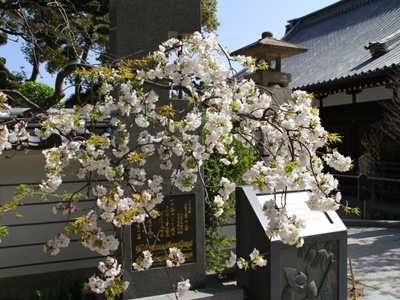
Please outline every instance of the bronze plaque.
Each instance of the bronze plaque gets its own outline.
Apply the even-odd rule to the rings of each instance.
[[[169,249],[175,247],[180,249],[184,255],[185,259],[185,263],[189,263],[196,262],[196,226],[195,197],[194,193],[187,195],[179,195],[166,197],[156,210],[160,212],[160,216],[154,219],[149,218],[143,223],[138,223],[131,228],[132,244],[132,254],[133,262],[135,262],[137,257],[142,256],[143,251],[150,250],[152,254],[153,262],[152,267],[162,267],[166,265],[165,261],[168,259]]]

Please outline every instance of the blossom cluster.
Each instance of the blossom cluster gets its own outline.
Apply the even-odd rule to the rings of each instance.
[[[336,151],[332,152],[334,153],[328,153],[323,156],[323,158],[329,166],[339,171],[344,172],[349,171],[350,165],[351,165],[351,161],[350,157],[344,157],[343,155]]]
[[[95,293],[99,293],[99,294],[110,291],[110,290],[114,290],[112,294],[118,294],[125,291],[129,287],[129,282],[121,280],[122,271],[121,266],[117,261],[117,260],[111,257],[107,257],[106,262],[99,262],[98,268],[101,273],[101,277],[93,275],[93,276],[89,278],[88,282],[85,286]]]
[[[16,119],[12,112],[11,107],[6,103],[7,99],[7,95],[0,91],[0,118],[5,117],[8,119],[15,119],[8,122],[0,125],[0,156],[4,150],[10,149],[14,146],[25,145],[25,141],[26,141],[28,137],[28,133],[26,130],[26,122],[21,120]]]
[[[143,252],[143,258],[138,258],[132,265],[134,269],[134,270],[141,271],[150,268],[153,263],[152,255],[150,251],[148,250],[147,250]]]
[[[48,241],[44,247],[43,249],[45,253],[49,253],[52,255],[56,255],[60,252],[60,248],[63,248],[68,247],[69,243],[70,243],[70,239],[68,238],[63,234],[59,234],[53,239]]]
[[[287,211],[285,206],[280,206],[276,204],[277,200],[273,198],[264,202],[263,210],[269,222],[266,231],[267,236],[271,239],[278,236],[282,242],[291,245],[295,245],[300,248],[304,242],[303,238],[300,237],[300,233],[303,228],[305,228],[305,221],[302,219],[298,219],[296,215],[290,216]]]
[[[92,216],[89,223],[83,225],[82,229],[83,233],[82,244],[83,246],[88,248],[93,251],[95,251],[102,255],[109,255],[111,251],[117,250],[119,245],[119,241],[112,235],[106,236],[104,232],[102,232],[100,227],[97,226],[96,218],[96,214],[92,214]]]
[[[15,127],[11,130],[5,125],[0,125],[0,153],[1,155],[4,150],[12,149],[13,145],[21,145],[19,144],[25,145],[25,141],[26,141],[28,137],[28,133],[26,130],[26,123],[22,121],[20,121],[13,126]]]
[[[214,216],[219,217],[223,214],[226,201],[228,200],[231,194],[235,191],[236,185],[237,184],[233,183],[228,179],[224,177],[222,177],[219,183],[219,194],[214,197],[213,205],[215,210]]]
[[[251,254],[250,255],[250,261],[246,261],[243,257],[238,259],[236,254],[235,254],[231,251],[230,257],[229,258],[226,263],[226,264],[228,268],[232,268],[233,266],[237,265],[238,268],[241,269],[245,268],[246,269],[250,267],[255,268],[256,266],[261,267],[263,267],[267,265],[267,261],[259,252],[255,247]]]
[[[169,248],[169,253],[168,255],[170,259],[167,260],[166,263],[168,267],[177,267],[184,263],[185,261],[184,255],[183,254],[179,248],[173,247],[175,248]]]
[[[191,285],[189,279],[185,279],[187,280],[182,280],[182,281],[178,283],[177,287],[178,297],[183,297],[188,290],[190,289]]]
[[[53,214],[57,214],[57,212],[61,212],[63,216],[71,213],[77,210],[77,207],[74,205],[70,203],[58,203],[52,210]]]
[[[0,91],[0,117],[4,117],[9,115],[11,112],[11,107],[6,103],[7,99],[7,95]]]

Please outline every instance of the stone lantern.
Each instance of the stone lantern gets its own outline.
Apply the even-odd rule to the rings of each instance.
[[[284,58],[296,55],[308,51],[307,48],[287,42],[278,40],[274,38],[272,32],[264,32],[261,39],[253,43],[231,53],[232,56],[241,55],[250,56],[257,59],[258,63],[266,62],[269,66],[268,70],[259,70],[251,74],[246,75],[246,78],[250,78],[257,84],[265,87],[276,96],[277,100],[284,100],[283,97],[287,97],[291,93],[291,89],[287,87],[291,81],[291,74],[287,73],[281,72],[281,60]]]

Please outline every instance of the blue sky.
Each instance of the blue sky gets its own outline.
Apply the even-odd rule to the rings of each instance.
[[[221,25],[217,32],[219,37],[219,41],[221,45],[228,48],[231,52],[256,41],[261,38],[262,32],[269,31],[273,33],[275,38],[279,39],[283,37],[288,20],[298,18],[330,5],[340,0],[284,0],[280,1],[276,0],[218,0],[218,10],[217,15]]]
[[[218,0],[218,10],[217,15],[221,25],[217,32],[220,44],[232,52],[240,48],[256,41],[261,37],[262,32],[269,31],[273,33],[275,38],[280,39],[284,34],[287,21],[293,19],[298,18],[337,2],[339,0],[287,0],[283,1],[273,0]],[[9,41],[7,45],[0,47],[0,56],[7,57],[7,62],[6,66],[12,71],[21,71],[21,66],[25,66],[25,70],[29,77],[31,69],[30,65],[25,62],[23,56],[20,52],[18,43]],[[38,81],[53,85],[55,80],[45,73],[43,66]]]

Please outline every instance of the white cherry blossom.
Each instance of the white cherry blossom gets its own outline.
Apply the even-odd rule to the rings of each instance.
[[[71,111],[52,109],[41,115],[41,128],[34,132],[44,140],[56,133],[62,137],[62,144],[43,151],[46,176],[39,185],[39,193],[55,194],[67,175],[87,181],[88,199],[94,200],[94,209],[89,212],[74,211],[81,214],[64,232],[46,244],[45,251],[54,255],[69,244],[68,236],[72,232],[79,234],[84,246],[105,256],[111,255],[120,246],[115,234],[106,235],[98,225],[98,219],[106,220],[116,230],[157,217],[160,205],[173,186],[186,194],[202,183],[201,167],[215,153],[221,154],[221,162],[231,169],[238,162],[233,144],[235,138],[244,146],[266,154],[252,165],[242,178],[259,193],[271,194],[271,198],[264,205],[264,211],[269,223],[265,231],[269,238],[278,237],[286,244],[302,246],[300,231],[307,225],[295,215],[288,216],[285,206],[278,206],[274,195],[278,191],[303,189],[309,191],[308,205],[312,210],[325,211],[340,208],[341,193],[337,192],[338,182],[332,175],[324,172],[324,163],[339,171],[347,171],[352,161],[335,151],[320,154],[319,149],[327,144],[331,138],[321,125],[318,110],[312,107],[312,95],[296,90],[285,103],[276,103],[269,94],[259,90],[253,81],[232,77],[232,72],[219,60],[219,55],[225,54],[212,33],[204,37],[197,32],[185,40],[171,39],[162,44],[150,57],[153,61],[135,65],[130,70],[106,68],[93,71],[102,83],[102,101],[75,107]],[[120,279],[121,268],[114,259],[110,258],[98,266],[102,275],[90,277],[88,285],[93,292],[102,293],[119,282],[123,291],[129,286]],[[27,140],[26,123],[16,119],[0,125],[0,153],[22,144]],[[222,178],[218,184],[218,194],[211,202],[217,218],[223,214],[224,205],[237,186],[227,178]],[[150,87],[161,82],[167,90],[184,91],[188,99],[186,107],[176,109],[173,102],[159,101],[159,95]],[[227,263],[231,268],[235,263],[240,269],[252,264],[265,267],[266,261],[256,249],[250,255],[250,263],[232,254]],[[186,260],[178,248],[170,248],[166,266],[178,266]],[[151,251],[144,251],[142,257],[132,265],[135,270],[147,269],[152,263]],[[0,92],[0,116],[5,117],[10,111],[5,95]],[[239,56],[234,58],[251,72],[254,68],[253,58]],[[99,122],[109,122],[109,129],[103,134],[96,134],[92,127]],[[188,279],[178,284],[178,292],[183,293],[191,287]],[[54,210],[71,213],[72,207],[60,204]]]

